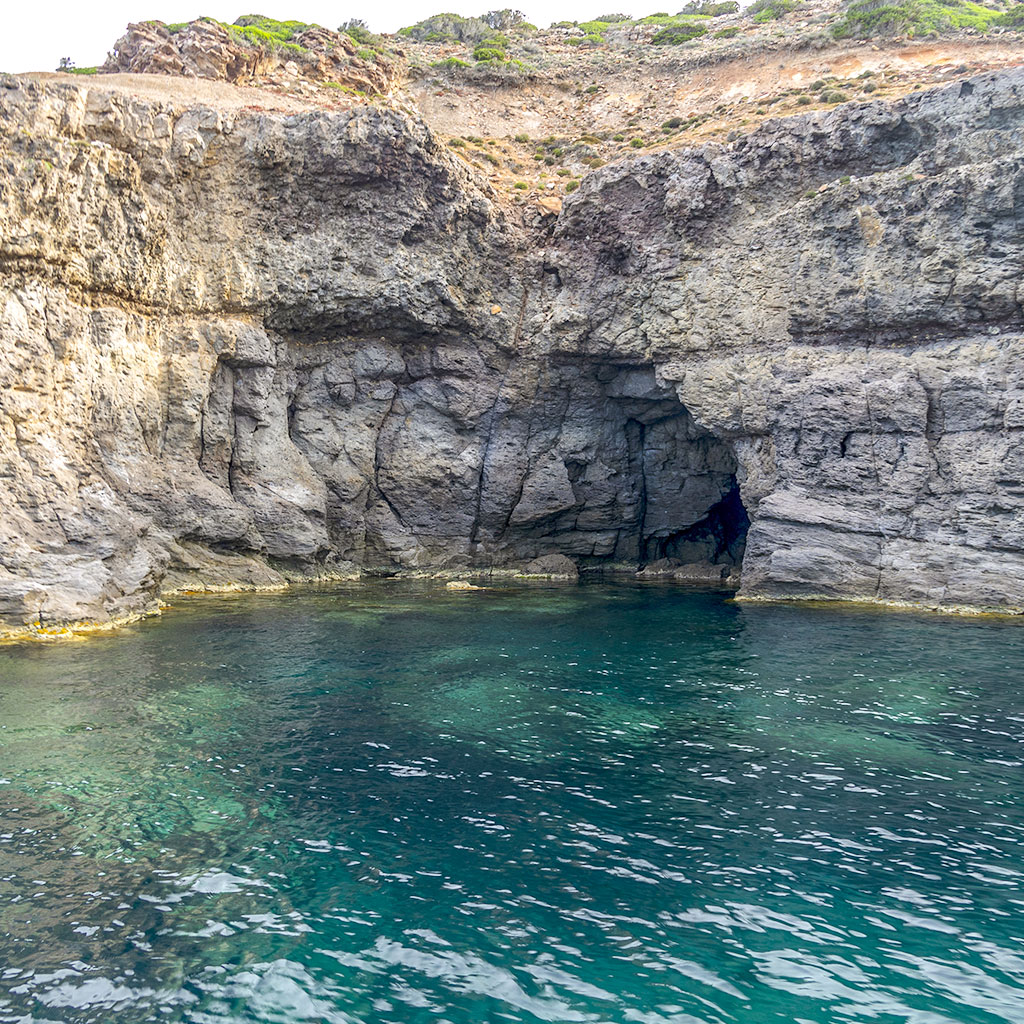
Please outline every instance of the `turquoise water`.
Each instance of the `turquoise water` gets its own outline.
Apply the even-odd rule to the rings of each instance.
[[[539,587],[462,593],[387,582],[344,591],[196,600],[121,633],[80,642],[0,648],[0,1021],[396,1024],[545,1021],[680,1024],[1024,1023],[1024,623],[732,604],[723,595],[657,586]]]

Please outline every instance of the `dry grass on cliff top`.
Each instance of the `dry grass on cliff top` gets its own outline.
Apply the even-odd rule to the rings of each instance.
[[[614,46],[572,46],[569,42],[580,30],[553,31],[533,36],[531,60],[489,71],[486,61],[476,67],[461,63],[466,45],[449,40],[424,44],[393,37],[409,67],[404,82],[389,95],[367,99],[303,80],[286,89],[274,85],[240,86],[221,81],[147,74],[72,75],[41,72],[27,77],[131,94],[177,107],[202,104],[233,112],[258,111],[293,113],[313,109],[343,110],[367,101],[420,115],[457,155],[511,201],[535,203],[554,211],[586,174],[606,163],[635,154],[735,138],[769,119],[832,108],[844,102],[897,98],[913,91],[986,71],[1024,64],[1024,36],[1014,31],[1001,35],[969,34],[921,39],[836,40],[815,30],[812,3],[805,6],[769,24],[754,26],[736,19],[738,37],[665,47],[630,41]]]

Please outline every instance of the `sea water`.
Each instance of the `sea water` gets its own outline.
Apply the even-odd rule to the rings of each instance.
[[[395,1024],[514,1022],[1020,1024],[1024,1012],[1024,623],[859,610],[734,604],[726,594],[659,586],[537,586],[449,593],[442,585],[383,582],[327,591],[187,600],[158,619],[85,641],[0,647],[0,1021]]]

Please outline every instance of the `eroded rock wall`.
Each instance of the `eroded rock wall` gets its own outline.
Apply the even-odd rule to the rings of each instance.
[[[150,607],[163,590],[378,569],[514,565],[543,554],[566,553],[584,565],[673,559],[731,568],[742,558],[742,592],[752,596],[814,596],[1008,608],[1024,608],[1024,369],[1021,298],[1024,197],[1024,74],[992,75],[908,99],[775,122],[731,146],[641,157],[594,172],[554,222],[522,220],[415,121],[374,108],[286,117],[165,108],[92,89],[4,81],[0,94],[4,178],[0,222],[0,622],[112,618]]]
[[[565,286],[553,306],[550,335],[569,348],[648,359],[703,428],[734,443],[742,495],[752,523],[743,564],[743,590],[750,595],[836,597],[995,607],[1024,605],[1024,458],[1021,445],[1024,168],[1024,74],[981,77],[895,103],[843,108],[834,114],[776,122],[725,151],[714,149],[644,158],[589,178],[561,218],[552,259]]]

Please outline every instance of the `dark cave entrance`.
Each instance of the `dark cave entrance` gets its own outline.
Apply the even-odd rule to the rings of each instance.
[[[576,363],[559,367],[535,399],[534,416],[525,432],[526,486],[522,488],[504,541],[518,552],[534,555],[556,553],[571,556],[583,570],[629,567],[668,575],[679,569],[683,579],[738,579],[749,522],[741,497],[736,456],[732,444],[699,425],[671,387],[658,381],[652,367]],[[547,418],[557,412],[557,425]]]
[[[689,411],[673,396],[651,400],[647,408],[638,408],[631,401],[623,411],[629,415],[624,426],[630,458],[630,471],[638,479],[635,524],[635,552],[628,552],[640,569],[667,562],[692,568],[720,566],[725,576],[741,566],[749,523],[737,478],[737,464],[732,445],[698,426]]]

